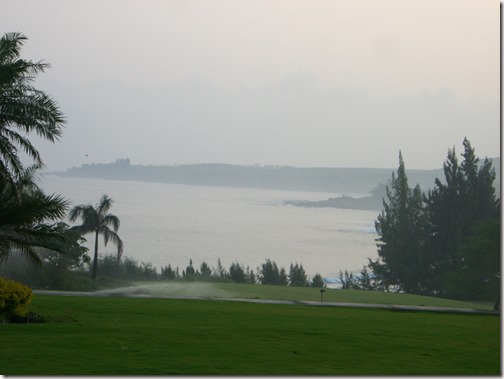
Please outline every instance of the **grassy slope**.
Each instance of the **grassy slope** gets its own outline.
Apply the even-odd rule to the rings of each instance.
[[[105,291],[109,292],[145,294],[163,296],[186,296],[261,299],[309,301],[320,301],[321,297],[320,290],[316,288],[259,285],[238,284],[230,283],[199,283],[177,282],[149,283],[139,282],[136,286]],[[434,306],[458,308],[487,309],[492,309],[493,303],[475,303],[415,295],[354,290],[327,289],[323,296],[323,300],[327,302],[339,302],[364,303],[427,306]]]
[[[9,324],[0,325],[3,343],[0,354],[1,374],[76,375],[94,374],[99,375],[197,374],[218,375],[351,375],[389,375],[500,374],[500,318],[495,316],[404,312],[393,312],[388,310],[310,307],[293,305],[259,304],[197,300],[53,297],[36,295],[32,306],[33,310],[49,315],[72,314],[76,321],[21,325]]]

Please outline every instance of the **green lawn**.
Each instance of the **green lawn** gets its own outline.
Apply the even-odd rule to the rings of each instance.
[[[53,321],[42,324],[0,324],[2,340],[0,356],[1,374],[10,375],[215,375],[436,375],[500,375],[500,317],[489,315],[446,314],[423,312],[397,312],[375,309],[334,308],[201,300],[66,297],[36,295],[31,310],[50,316]]]
[[[107,291],[108,292],[144,294],[162,296],[187,296],[256,299],[293,300],[300,301],[321,301],[320,288],[259,285],[228,283],[184,282],[155,282],[151,283],[137,282],[135,286]],[[433,306],[459,308],[484,309],[489,310],[493,309],[493,303],[475,303],[423,296],[385,292],[354,290],[326,289],[323,295],[324,302],[340,302],[386,304],[425,306]]]

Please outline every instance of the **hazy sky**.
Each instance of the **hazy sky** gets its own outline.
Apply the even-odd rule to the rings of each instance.
[[[61,143],[51,144],[35,140],[49,169],[58,170],[93,162],[105,163],[128,156],[134,164],[217,163],[336,167],[397,167],[398,153],[401,148],[407,168],[440,168],[450,147],[462,152],[462,139],[467,136],[480,156],[500,156],[499,86],[500,82],[500,3],[495,0],[76,0],[2,0],[0,23],[3,32],[20,31],[29,38],[22,51],[23,58],[48,61],[52,67],[37,79],[37,85],[56,99],[68,121]]]

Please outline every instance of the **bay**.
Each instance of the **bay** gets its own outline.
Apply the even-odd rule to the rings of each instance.
[[[219,258],[226,269],[235,261],[255,271],[267,259],[271,259],[288,272],[291,263],[302,264],[310,278],[317,273],[327,278],[337,277],[340,270],[358,272],[369,260],[377,258],[374,223],[379,212],[330,208],[307,208],[283,205],[284,200],[322,200],[339,195],[332,193],[180,185],[146,182],[72,178],[45,175],[40,183],[45,192],[61,194],[70,201],[72,206],[80,204],[96,204],[104,192],[112,197],[114,202],[111,212],[120,218],[121,225],[118,233],[124,242],[124,256],[132,258],[139,262],[151,263],[159,270],[169,264],[183,272],[191,259],[196,270],[204,261],[211,267],[216,267]],[[115,254],[115,245],[104,246],[100,240],[100,254]],[[92,251],[92,236],[88,235],[87,247]],[[359,197],[363,194],[347,194]]]

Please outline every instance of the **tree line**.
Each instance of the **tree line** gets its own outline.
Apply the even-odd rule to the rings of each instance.
[[[206,262],[202,262],[199,269],[194,269],[193,264],[191,259],[185,270],[184,269],[180,275],[178,267],[174,270],[170,266],[166,266],[161,269],[160,279],[177,280],[206,280],[229,281],[237,283],[241,283],[271,285],[279,285],[305,287],[324,287],[324,282],[320,274],[316,273],[311,280],[306,273],[302,264],[290,264],[289,273],[283,268],[279,268],[276,262],[268,259],[257,268],[256,273],[248,266],[246,268],[241,264],[237,262],[233,262],[227,271],[223,266],[219,257],[216,268],[210,268]]]
[[[302,287],[314,287],[321,288],[325,286],[322,276],[318,273],[310,278],[307,274],[302,264],[291,264],[288,271],[278,266],[276,262],[268,259],[254,270],[236,261],[231,263],[228,268],[224,267],[219,257],[216,267],[211,267],[204,261],[196,268],[191,259],[186,267],[181,270],[177,267],[173,268],[170,264],[160,268],[160,273],[151,263],[139,262],[130,257],[124,257],[118,260],[116,255],[105,255],[98,258],[99,274],[96,278],[90,277],[88,267],[91,263],[90,257],[85,254],[60,254],[54,251],[45,249],[39,252],[42,262],[42,266],[26,265],[26,258],[20,255],[14,255],[0,266],[0,275],[26,284],[34,288],[60,290],[95,290],[100,288],[127,285],[132,281],[144,281],[219,282]]]

